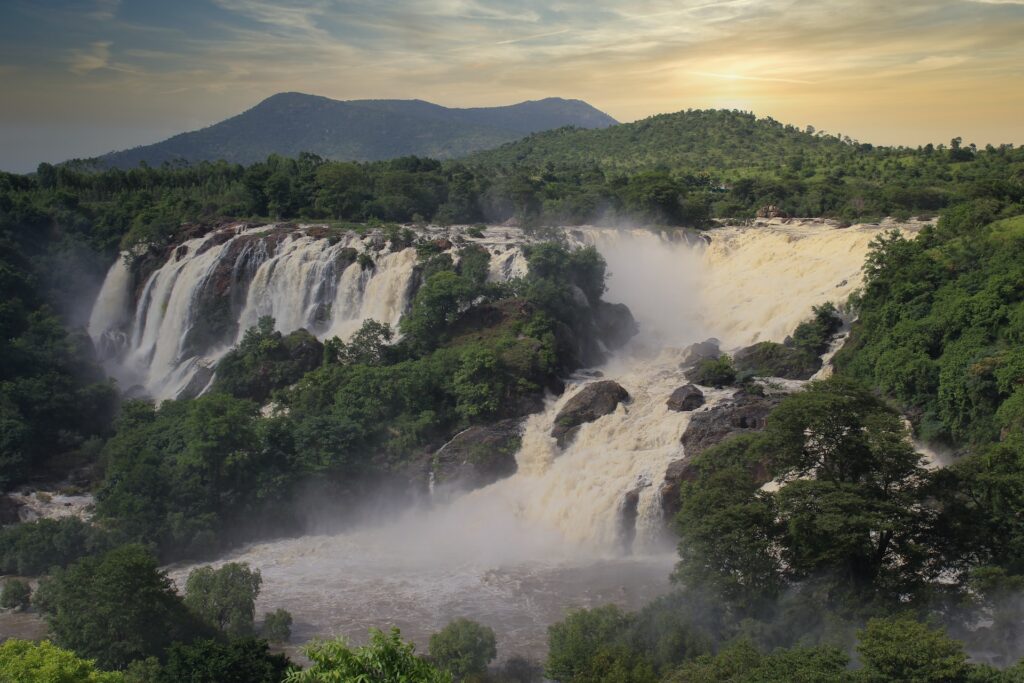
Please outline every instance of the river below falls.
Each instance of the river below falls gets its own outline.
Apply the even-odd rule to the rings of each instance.
[[[456,617],[467,617],[495,629],[500,660],[515,654],[542,660],[547,650],[547,626],[562,619],[568,610],[612,604],[634,611],[671,588],[669,578],[675,558],[671,553],[623,558],[582,556],[523,561],[474,559],[471,547],[453,557],[442,553],[435,557],[413,552],[386,533],[375,543],[371,531],[330,536],[315,536],[250,546],[217,562],[242,561],[261,571],[263,584],[257,603],[257,615],[282,607],[293,614],[291,654],[308,640],[341,635],[358,644],[366,641],[368,628],[400,627],[404,637],[415,642],[422,653],[431,635]],[[177,567],[169,573],[182,590],[189,568]]]

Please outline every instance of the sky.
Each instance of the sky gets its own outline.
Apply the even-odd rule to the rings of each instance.
[[[230,117],[281,91],[300,91],[339,99],[418,98],[449,106],[492,106],[552,96],[582,99],[624,122],[688,108],[740,109],[872,143],[916,145],[962,137],[965,144],[1024,143],[1024,0],[581,0],[170,0],[0,0],[0,169],[24,173],[43,161],[55,162],[149,143]]]

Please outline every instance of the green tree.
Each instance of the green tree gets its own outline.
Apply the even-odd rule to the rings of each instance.
[[[291,626],[293,622],[292,614],[285,610],[280,608],[272,612],[268,612],[264,617],[264,620],[260,630],[260,636],[273,643],[283,643],[289,641],[291,636]]]
[[[452,683],[451,675],[438,669],[415,655],[414,646],[403,641],[398,629],[394,627],[388,635],[376,629],[370,629],[370,641],[366,646],[352,647],[343,639],[315,642],[304,649],[305,654],[312,661],[312,666],[300,671],[294,670],[285,677],[286,683],[332,683],[338,681],[362,681],[383,683]]]
[[[949,638],[940,630],[932,628],[907,617],[872,619],[860,633],[857,649],[862,661],[861,678],[866,681],[905,681],[909,683],[954,683],[967,680],[969,668],[962,644]]]
[[[715,655],[703,655],[681,666],[667,679],[666,683],[841,683],[851,680],[846,667],[850,658],[834,647],[801,647],[775,650],[764,655],[749,640],[739,640],[727,646]]]
[[[255,601],[259,593],[262,581],[259,570],[251,570],[247,564],[231,562],[216,569],[208,565],[191,571],[186,582],[184,603],[194,612],[209,623],[233,638],[251,636],[254,632],[254,617]]]
[[[564,682],[575,681],[590,671],[591,663],[600,652],[617,643],[631,623],[631,618],[616,607],[610,605],[589,610],[583,609],[569,613],[563,621],[549,626],[548,633],[549,650],[545,669],[546,675],[557,681]]]
[[[459,618],[451,622],[440,631],[432,635],[429,642],[429,651],[431,658],[438,666],[452,674],[455,679],[460,680],[473,675],[481,675],[485,673],[488,665],[497,655],[495,635],[492,629],[465,618]]]
[[[188,644],[175,643],[167,651],[166,662],[161,668],[158,678],[151,683],[178,683],[184,681],[191,683],[280,683],[293,667],[285,655],[270,653],[266,642],[245,637],[225,643],[210,639],[199,640]]]
[[[92,659],[105,668],[122,669],[135,659],[161,655],[169,644],[176,641],[186,642],[211,631],[193,616],[174,590],[171,581],[159,568],[155,558],[141,545],[124,545],[102,556],[85,558],[43,580],[38,588],[35,603],[42,612],[57,645],[71,649],[81,656]]]
[[[386,364],[392,355],[392,348],[390,344],[394,334],[390,325],[386,323],[380,323],[371,319],[367,319],[346,343],[335,337],[326,343],[325,354],[330,362],[345,364],[379,365]]]
[[[0,606],[7,609],[24,610],[29,607],[31,598],[31,587],[27,582],[17,579],[8,579],[4,584],[3,590],[0,594]]]
[[[0,529],[0,572],[24,575],[41,575],[53,567],[64,567],[84,556],[99,554],[110,549],[114,542],[108,532],[76,517],[68,517],[59,519],[41,519],[31,522],[8,526]]]
[[[414,299],[410,312],[401,319],[400,328],[403,333],[411,338],[416,345],[425,350],[430,350],[440,343],[446,329],[475,297],[476,289],[469,280],[451,271],[441,271],[432,275],[421,288]]]
[[[860,385],[841,379],[810,383],[804,391],[788,396],[769,416],[764,434],[734,438],[702,453],[697,460],[698,478],[682,486],[682,509],[677,521],[682,537],[677,577],[686,583],[710,587],[744,612],[768,602],[783,586],[810,580],[828,580],[830,600],[847,609],[862,601],[883,600],[895,605],[923,594],[923,583],[935,572],[934,511],[926,504],[929,478],[899,416]],[[775,491],[761,490],[765,470],[781,483]]]
[[[11,639],[0,644],[0,681],[7,683],[121,683],[124,679],[122,673],[97,670],[94,660],[80,658],[73,652],[60,648],[45,640],[38,643],[15,639]]]

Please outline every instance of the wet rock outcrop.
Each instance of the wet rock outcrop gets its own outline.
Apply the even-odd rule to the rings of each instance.
[[[627,306],[621,303],[610,303],[602,301],[598,305],[594,313],[594,321],[600,337],[606,346],[611,349],[616,349],[625,345],[631,338],[637,334],[639,328],[632,314]]]
[[[440,490],[469,490],[486,486],[516,473],[517,467],[515,456],[521,444],[521,419],[507,419],[488,425],[475,425],[461,432],[434,453],[432,460],[432,470],[435,486]]]
[[[686,384],[674,390],[666,402],[669,409],[674,411],[681,412],[692,411],[702,406],[705,401],[703,392],[698,388],[691,384]]]
[[[701,342],[692,344],[684,349],[680,366],[684,370],[694,368],[705,360],[711,360],[716,359],[721,356],[720,343],[718,339],[710,338]]]
[[[588,384],[569,400],[556,417],[551,434],[562,448],[571,443],[582,424],[592,422],[615,411],[617,405],[630,399],[629,393],[614,380],[602,380]]]
[[[765,341],[740,349],[733,354],[733,361],[738,374],[798,380],[809,380],[822,366],[821,357],[808,351],[769,341]]]
[[[687,458],[694,458],[705,450],[734,435],[754,432],[763,430],[770,412],[782,399],[778,396],[761,396],[740,392],[735,397],[708,410],[694,413],[681,439]]]
[[[683,481],[696,481],[697,471],[694,462],[696,457],[709,448],[735,435],[757,432],[764,429],[768,415],[781,400],[781,396],[758,396],[741,392],[733,398],[707,410],[694,413],[681,439],[686,456],[669,464],[660,489],[662,509],[665,520],[670,522],[679,511],[679,491]],[[768,481],[767,471],[760,468],[752,474],[760,482]]]

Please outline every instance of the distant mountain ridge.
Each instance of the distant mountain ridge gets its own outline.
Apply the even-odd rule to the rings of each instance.
[[[219,160],[247,164],[262,160],[273,153],[293,157],[302,152],[311,152],[330,159],[368,161],[415,155],[443,159],[463,156],[511,142],[531,133],[563,127],[602,128],[617,124],[616,120],[583,101],[549,98],[506,106],[462,109],[445,107],[420,100],[363,100],[341,101],[319,96],[292,92],[273,95],[245,112],[202,129],[176,135],[162,142],[107,154],[96,160],[101,167],[133,168],[143,161],[151,165]]]

